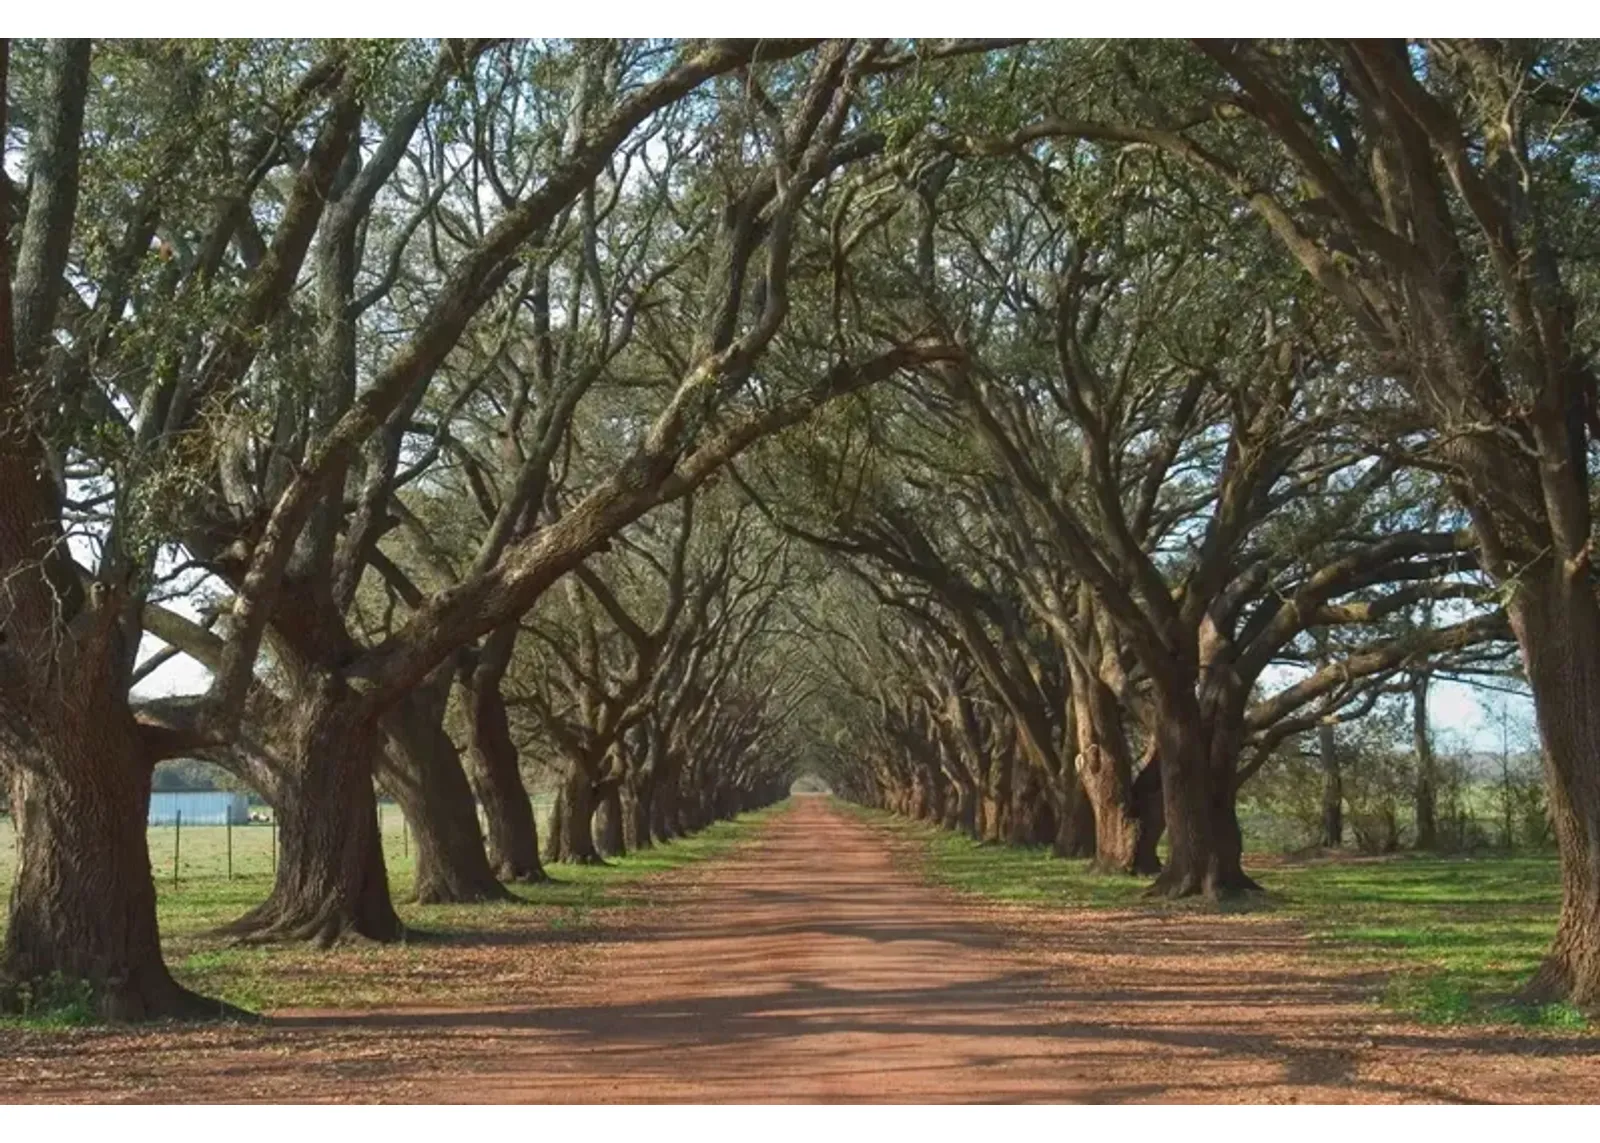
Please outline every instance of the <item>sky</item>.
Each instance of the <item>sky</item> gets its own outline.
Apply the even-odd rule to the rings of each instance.
[[[1435,680],[1430,689],[1429,714],[1440,748],[1447,751],[1462,749],[1474,752],[1499,753],[1504,737],[1512,753],[1529,750],[1537,743],[1531,699],[1524,695],[1510,695],[1448,680]]]

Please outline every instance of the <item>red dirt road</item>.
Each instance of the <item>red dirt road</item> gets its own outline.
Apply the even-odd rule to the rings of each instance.
[[[8,1061],[0,1044],[0,1099],[66,1099],[495,1102],[1178,1101],[1182,1102],[1589,1101],[1600,1099],[1600,1039],[1398,1026],[1365,1002],[1373,981],[1315,962],[1290,924],[1271,918],[988,909],[924,885],[897,863],[883,836],[820,798],[801,798],[753,845],[690,876],[669,875],[649,883],[657,907],[544,995],[500,1008],[280,1015],[265,1027],[164,1033],[157,1060],[136,1034],[84,1040],[71,1054]]]

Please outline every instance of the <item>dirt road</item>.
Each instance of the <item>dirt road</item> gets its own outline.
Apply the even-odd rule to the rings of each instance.
[[[758,843],[689,877],[672,874],[653,883],[656,908],[551,992],[527,1003],[495,1008],[279,1016],[266,1028],[172,1034],[157,1061],[128,1034],[87,1041],[74,1057],[40,1061],[26,1078],[0,1058],[4,1098],[506,1101],[1272,1101],[1594,1100],[1600,1097],[1600,1041],[1480,1031],[1429,1030],[1395,1024],[1365,1002],[1374,982],[1314,961],[1291,926],[1277,919],[1090,912],[1044,914],[989,910],[924,885],[895,860],[885,838],[824,799],[804,798],[774,821]],[[134,1052],[148,1062],[129,1073]]]

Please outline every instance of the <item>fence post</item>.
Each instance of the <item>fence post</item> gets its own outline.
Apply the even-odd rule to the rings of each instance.
[[[179,882],[179,869],[181,850],[181,825],[182,819],[181,810],[177,810],[175,820],[174,862],[173,869],[173,883],[176,887]]]
[[[233,873],[232,817],[231,808],[225,813],[227,852],[227,879],[231,881]]]

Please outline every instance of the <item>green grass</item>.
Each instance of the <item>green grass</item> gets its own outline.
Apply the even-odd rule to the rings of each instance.
[[[411,937],[396,944],[355,943],[320,951],[301,944],[242,946],[212,934],[217,927],[245,913],[264,898],[272,885],[269,868],[237,875],[240,835],[264,827],[235,827],[236,877],[187,875],[192,831],[197,870],[209,859],[204,829],[183,830],[184,876],[175,884],[157,871],[157,908],[166,959],[176,978],[190,989],[252,1011],[307,1007],[363,1008],[400,1004],[491,1003],[539,979],[552,960],[548,950],[592,931],[601,917],[643,902],[638,880],[719,856],[754,836],[765,821],[788,805],[782,804],[731,821],[716,823],[697,835],[598,866],[553,866],[553,884],[512,886],[513,902],[472,905],[418,905],[406,902],[413,874],[413,857],[392,806],[385,815],[384,839],[392,892]],[[0,1022],[37,1028],[93,1021],[91,1009],[80,996],[63,994],[41,997],[34,1016]]]
[[[186,883],[191,881],[224,879],[228,876],[230,832],[226,827],[188,825],[179,830],[171,826],[148,827],[147,836],[152,872],[158,884]],[[231,832],[232,868],[235,878],[268,877],[272,871],[275,830],[267,823],[234,826]],[[384,841],[386,863],[392,873],[403,871],[408,878],[413,868],[409,841],[399,809],[392,802],[379,805],[380,824]],[[0,884],[9,891],[16,863],[16,836],[10,817],[0,817]],[[541,828],[547,820],[553,796],[536,796],[531,800]]]
[[[1395,965],[1383,1003],[1422,1021],[1447,1024],[1510,1023],[1541,1027],[1582,1029],[1588,1026],[1582,1013],[1567,1004],[1534,1005],[1517,1002],[1515,995],[1537,967],[1554,934],[1560,900],[1559,869],[1554,856],[1490,856],[1451,858],[1404,855],[1384,858],[1275,863],[1258,871],[1257,877],[1290,914],[1303,921],[1320,946],[1360,961]]]
[[[1301,922],[1323,954],[1388,970],[1391,980],[1381,1002],[1386,1008],[1419,1021],[1447,1024],[1515,1024],[1558,1029],[1585,1029],[1585,1015],[1569,1005],[1528,1005],[1515,1000],[1516,992],[1535,970],[1554,933],[1560,897],[1558,865],[1554,856],[1498,856],[1449,859],[1402,855],[1384,858],[1337,858],[1303,862],[1269,858],[1247,864],[1268,895],[1230,907],[1276,910]],[[992,899],[1073,907],[1173,908],[1173,904],[1143,900],[1144,880],[1091,874],[1086,862],[1053,858],[1046,849],[980,845],[961,835],[858,807],[849,808],[881,828],[918,845],[925,856],[923,871],[932,881]]]

